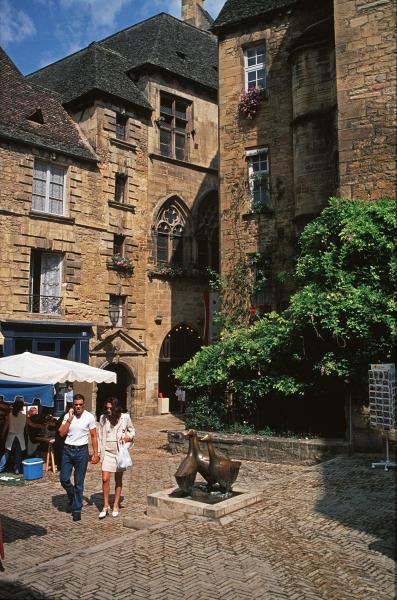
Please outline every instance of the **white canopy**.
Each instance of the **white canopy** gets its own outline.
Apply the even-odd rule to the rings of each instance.
[[[82,363],[71,361],[25,352],[21,354],[0,358],[0,379],[2,374],[17,377],[27,381],[55,384],[68,381],[72,382],[77,381],[81,382],[112,383],[116,383],[117,379],[116,373],[102,369],[92,367]]]

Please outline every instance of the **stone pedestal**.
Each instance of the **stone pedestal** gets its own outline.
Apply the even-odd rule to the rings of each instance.
[[[234,487],[233,492],[238,495],[232,497],[214,504],[209,504],[188,498],[174,497],[170,496],[175,490],[175,488],[171,488],[148,495],[147,500],[148,507],[147,512],[148,517],[168,519],[177,519],[186,516],[199,516],[214,519],[219,519],[233,512],[261,501],[265,496],[265,491],[260,491],[250,492],[239,487]]]

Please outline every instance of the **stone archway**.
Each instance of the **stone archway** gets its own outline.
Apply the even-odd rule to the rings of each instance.
[[[179,408],[175,395],[176,386],[172,372],[173,369],[183,364],[193,357],[203,344],[202,339],[194,329],[185,323],[176,326],[168,333],[164,339],[160,350],[159,361],[159,384],[158,391],[162,393],[164,397],[169,397],[170,401],[170,411],[177,411]]]
[[[96,409],[96,415],[98,420],[102,413],[103,405],[107,398],[111,396],[117,397],[121,402],[123,412],[128,412],[132,415],[133,398],[135,379],[128,367],[122,363],[118,362],[119,363],[111,363],[104,367],[102,367],[106,370],[117,373],[117,383],[113,383],[109,384],[103,383],[98,384],[97,388]]]

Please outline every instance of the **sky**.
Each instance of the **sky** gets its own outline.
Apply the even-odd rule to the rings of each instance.
[[[98,41],[116,32],[159,13],[164,12],[180,18],[182,0],[0,0],[0,44],[23,74],[27,74],[78,50],[94,41]],[[226,0],[205,0],[204,8],[215,18]]]

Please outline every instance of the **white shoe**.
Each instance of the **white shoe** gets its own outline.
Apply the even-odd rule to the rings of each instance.
[[[119,513],[119,511],[114,511],[113,509],[112,513],[112,517],[117,517]]]
[[[102,519],[106,517],[109,513],[109,508],[104,508],[99,514],[99,519]]]

